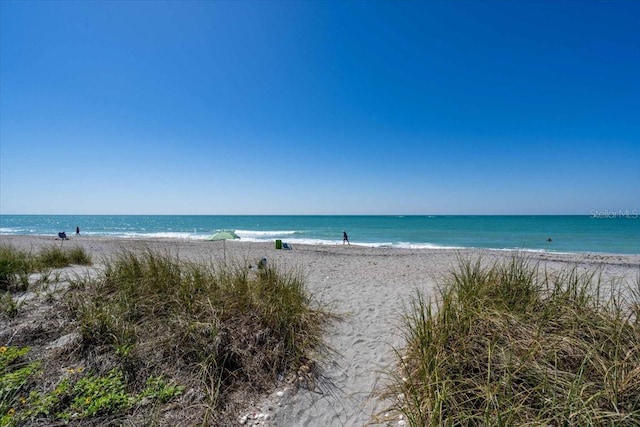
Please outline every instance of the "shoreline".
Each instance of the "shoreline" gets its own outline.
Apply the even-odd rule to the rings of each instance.
[[[356,248],[398,251],[442,251],[496,253],[516,253],[565,256],[570,257],[584,257],[588,258],[601,257],[605,258],[616,257],[624,257],[640,261],[640,253],[599,252],[595,251],[558,251],[541,249],[519,248],[496,248],[449,246],[440,246],[429,244],[417,244],[407,243],[407,246],[396,246],[392,244],[366,243],[353,242],[349,245],[343,245],[340,240],[330,241],[323,241],[319,243],[298,242],[294,239],[281,239],[281,240],[297,247],[311,247],[328,248],[344,246]],[[206,238],[153,236],[136,235],[132,236],[86,235],[76,236],[70,233],[66,241],[81,241],[130,242],[145,242],[168,243],[172,242],[215,243],[210,241],[208,235]],[[3,240],[18,241],[25,239],[56,241],[61,242],[59,238],[52,235],[28,234],[0,234],[0,244]],[[257,245],[274,246],[275,240],[246,240],[227,240],[228,244]]]
[[[383,373],[393,368],[395,359],[394,349],[402,348],[404,340],[399,331],[401,314],[418,289],[428,297],[434,296],[436,288],[461,258],[480,259],[485,263],[500,261],[519,253],[532,262],[539,263],[541,273],[552,273],[568,268],[598,272],[602,281],[613,291],[623,282],[630,284],[640,283],[640,255],[612,254],[531,252],[475,249],[412,249],[369,247],[354,245],[293,245],[293,250],[277,250],[273,243],[233,241],[219,242],[165,238],[148,239],[82,236],[63,241],[50,236],[1,235],[0,242],[24,250],[36,250],[54,245],[66,247],[81,246],[91,255],[95,266],[122,250],[152,249],[178,256],[182,260],[201,262],[255,263],[265,257],[269,264],[301,272],[307,289],[313,300],[329,307],[343,318],[328,325],[325,338],[334,355],[321,361],[324,376],[332,386],[328,389],[292,392],[283,383],[261,402],[247,402],[247,413],[238,414],[239,419],[258,421],[258,414],[262,414],[258,425],[280,426],[361,426],[368,424],[374,416],[384,411],[385,403],[373,398],[372,394],[384,379]]]

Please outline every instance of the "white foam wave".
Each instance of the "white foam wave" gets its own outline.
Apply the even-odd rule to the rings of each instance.
[[[254,238],[258,239],[262,237],[263,238],[269,238],[281,236],[286,236],[296,234],[296,231],[288,230],[280,231],[276,231],[244,230],[235,230],[235,233],[242,238]]]
[[[149,233],[127,232],[122,233],[113,233],[113,235],[118,236],[125,238],[156,238],[179,239],[194,239],[198,238],[205,239],[209,236],[198,236],[191,233],[183,232],[159,232]]]
[[[433,244],[423,243],[395,242],[357,242],[351,241],[351,246],[356,246],[376,248],[387,248],[410,249],[464,249],[461,247],[437,245]],[[292,244],[315,245],[343,245],[342,240],[310,239],[296,238],[286,239],[286,243]],[[251,240],[247,239],[244,241],[265,241],[263,240]]]
[[[268,241],[272,241],[276,238],[282,237],[282,241],[293,245],[297,244],[304,245],[326,245],[330,246],[343,244],[342,239],[319,239],[311,238],[289,237],[285,238],[284,232],[266,232],[264,235],[259,232],[243,233],[242,229],[235,232],[241,237],[241,242],[259,242],[263,243]],[[350,241],[351,245],[356,246],[376,248],[422,249],[446,249],[450,250],[463,249],[463,247],[455,246],[449,246],[426,243],[394,242],[360,242]],[[295,235],[297,232],[290,231],[289,236]]]
[[[515,247],[511,248],[501,248],[497,249],[487,248],[490,250],[509,252],[527,252],[531,253],[544,254],[567,255],[575,254],[581,252],[570,252],[547,249],[524,248],[520,247]],[[591,253],[589,252],[583,252],[586,253]]]
[[[0,234],[20,234],[20,233],[25,231],[25,229],[17,228],[4,227],[0,227]]]
[[[440,245],[429,243],[419,243],[401,242],[390,244],[391,247],[406,249],[443,249],[454,250],[463,249],[463,247],[456,246],[452,246]]]
[[[314,245],[335,245],[342,242],[334,240],[321,239],[301,238],[286,239],[287,243],[295,244]]]
[[[32,228],[21,228],[15,227],[17,228],[5,227],[0,227],[0,235],[25,235],[34,234],[38,231]]]

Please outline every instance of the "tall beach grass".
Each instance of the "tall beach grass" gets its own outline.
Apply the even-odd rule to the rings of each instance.
[[[314,305],[306,292],[300,274],[275,268],[251,269],[242,264],[201,265],[182,261],[170,255],[147,250],[140,252],[123,252],[106,264],[104,277],[73,297],[68,305],[76,318],[82,335],[82,357],[94,361],[93,370],[105,372],[116,366],[125,372],[129,387],[140,386],[149,375],[161,375],[197,391],[195,400],[182,403],[189,406],[189,425],[227,425],[243,395],[254,395],[270,389],[278,382],[295,375],[302,368],[306,372],[313,372],[315,366],[309,355],[322,347],[321,336],[328,312]],[[305,378],[313,383],[313,374]]]
[[[0,292],[5,342],[0,343],[0,425],[15,427],[25,425],[156,425],[225,426],[237,424],[238,417],[250,402],[277,386],[313,387],[321,372],[317,365],[323,348],[322,332],[331,314],[307,293],[300,273],[271,266],[257,269],[241,262],[210,265],[182,261],[176,256],[147,249],[132,251],[125,250],[108,259],[84,278],[71,279],[56,275],[51,280],[66,280],[70,286],[60,286],[61,292],[49,298],[44,293],[34,292],[23,310],[17,310],[12,295],[27,288],[30,273],[72,264],[91,262],[85,251],[56,247],[35,253],[0,246],[4,291]],[[42,313],[35,323],[33,313]]]
[[[19,249],[9,245],[0,245],[0,291],[21,290],[25,290],[28,284],[28,276],[30,273],[65,267],[73,264],[82,265],[92,265],[92,260],[83,248],[77,247],[63,248],[56,246],[45,248],[36,253]]]
[[[461,259],[432,301],[419,291],[405,313],[403,330],[408,344],[398,351],[398,368],[384,394],[408,423],[413,426],[640,426],[640,363],[639,282],[611,287],[601,281],[596,271],[583,271],[576,267],[556,273],[544,271],[521,256],[515,256],[508,261],[486,266],[481,260]]]

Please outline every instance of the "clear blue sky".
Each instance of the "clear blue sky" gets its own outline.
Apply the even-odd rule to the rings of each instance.
[[[590,210],[640,210],[640,1],[192,1],[0,1],[0,213],[7,214],[539,214],[589,214]]]

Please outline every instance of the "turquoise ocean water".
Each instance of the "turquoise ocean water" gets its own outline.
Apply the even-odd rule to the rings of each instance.
[[[516,249],[557,252],[584,252],[640,254],[640,219],[637,212],[605,211],[582,216],[262,216],[150,215],[0,215],[0,235],[55,235],[64,230],[70,237],[74,237],[76,225],[80,227],[82,236],[107,236],[123,238],[142,237],[159,237],[181,239],[207,239],[215,230],[226,229],[234,230],[245,241],[272,241],[279,239],[292,244],[342,244],[342,229],[348,232],[351,243],[375,247],[422,248],[465,248]]]

